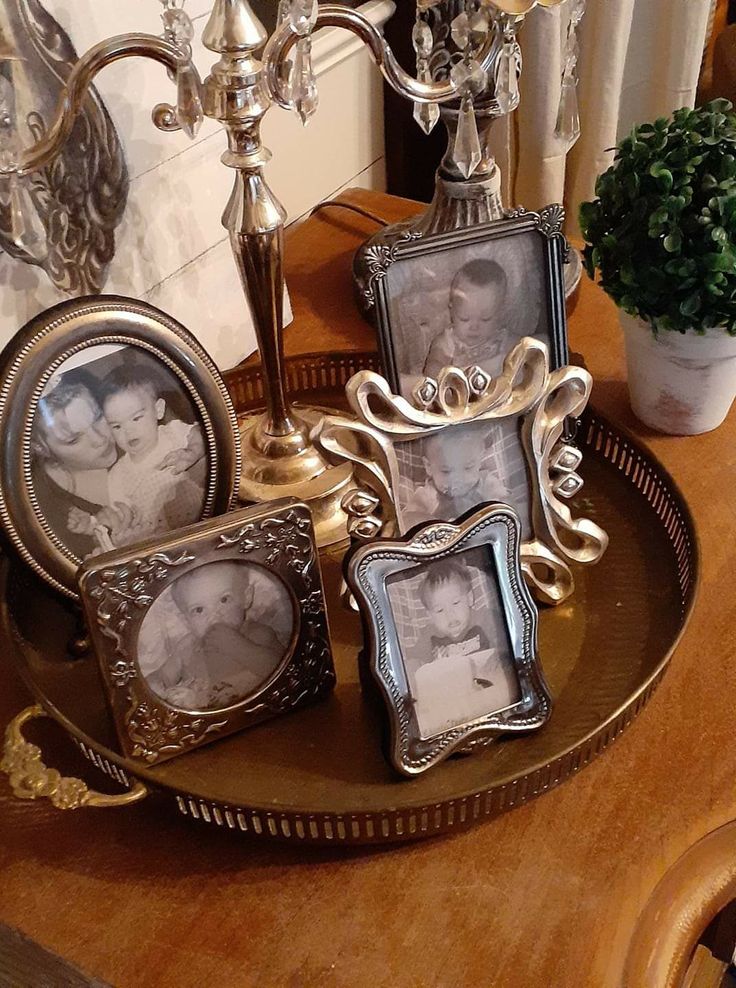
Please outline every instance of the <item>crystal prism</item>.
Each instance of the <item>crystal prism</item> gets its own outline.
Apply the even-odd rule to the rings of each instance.
[[[436,125],[440,118],[440,110],[437,103],[429,103],[415,102],[413,109],[413,117],[415,121],[425,134],[429,135]],[[426,83],[432,83],[432,78],[427,58],[417,57],[417,63],[418,77],[419,81]]]
[[[297,34],[303,37],[309,35],[316,23],[318,15],[318,0],[290,0],[289,15],[290,23],[293,31]]]
[[[555,130],[555,136],[560,140],[570,149],[579,139],[581,130],[577,92],[577,80],[574,74],[565,74],[562,81],[561,94],[557,120]]]
[[[11,199],[11,192],[13,175],[0,173],[0,207],[7,209],[9,207]]]
[[[307,36],[299,39],[294,52],[294,59],[288,89],[289,100],[305,125],[317,110],[319,97],[311,57],[311,38]]]
[[[519,101],[519,73],[521,65],[521,52],[516,42],[505,42],[497,60],[495,76],[495,97],[498,103],[501,113],[506,114],[515,109]]]
[[[440,111],[439,106],[435,103],[414,103],[413,117],[415,121],[425,134],[429,135],[436,125],[440,118]]]
[[[191,64],[187,63],[180,65],[177,71],[177,98],[176,117],[180,126],[190,139],[194,139],[204,119],[199,79]]]
[[[453,158],[460,172],[466,179],[470,178],[482,160],[482,153],[477,126],[472,97],[466,95],[463,99],[458,116],[457,131],[453,148]]]
[[[47,256],[47,238],[46,231],[29,190],[26,181],[20,179],[16,174],[12,174],[7,181],[7,205],[10,221],[10,237],[14,244],[36,260],[41,261]]]
[[[477,95],[485,89],[487,82],[487,76],[485,71],[477,60],[459,61],[453,65],[450,72],[451,81],[457,89],[468,92],[472,95]]]
[[[414,49],[417,55],[421,57],[426,58],[431,55],[433,47],[433,36],[430,26],[423,21],[417,19],[412,32],[412,38]]]
[[[483,44],[490,29],[490,22],[487,12],[483,10],[478,10],[469,16],[469,29],[471,46],[475,49],[479,48]]]
[[[163,11],[162,18],[167,38],[178,45],[186,45],[191,42],[194,36],[194,28],[191,20],[186,12],[180,8],[171,8]]]
[[[14,94],[11,82],[0,73],[0,167],[9,173],[16,169],[20,150],[20,142],[16,126],[14,112]]]
[[[459,50],[464,50],[468,44],[470,37],[470,30],[469,19],[467,13],[463,12],[455,17],[451,23],[451,38]]]

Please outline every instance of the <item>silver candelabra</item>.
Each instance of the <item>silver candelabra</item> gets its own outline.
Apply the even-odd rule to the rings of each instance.
[[[487,152],[485,121],[517,105],[520,58],[516,32],[523,18],[535,5],[554,6],[563,0],[418,0],[419,18],[415,32],[418,78],[401,67],[380,32],[358,11],[339,4],[318,4],[316,0],[279,0],[279,25],[270,39],[247,0],[216,0],[201,40],[218,57],[203,85],[193,65],[187,37],[178,40],[173,28],[164,40],[150,35],[126,34],[100,43],[82,56],[69,77],[49,132],[31,148],[20,149],[11,107],[0,108],[0,198],[9,205],[19,243],[25,231],[36,230],[33,200],[23,183],[24,177],[51,162],[68,138],[94,76],[106,65],[123,58],[142,56],[160,61],[177,80],[177,105],[158,104],[152,118],[162,131],[182,129],[194,137],[204,114],[223,123],[229,143],[221,161],[234,171],[234,187],[223,217],[257,336],[265,388],[265,413],[243,425],[244,465],[240,488],[242,500],[257,501],[295,494],[312,506],[320,544],[326,545],[344,538],[346,520],[340,502],[350,483],[350,474],[327,463],[309,438],[319,412],[293,408],[286,393],[283,346],[283,265],[285,212],[263,175],[270,155],[260,139],[261,121],[273,102],[297,112],[305,123],[317,109],[318,93],[311,61],[311,38],[315,29],[328,26],[348,29],[364,43],[390,86],[417,105],[417,119],[427,130],[443,105],[451,141],[437,181],[440,197],[421,222],[430,226],[447,202],[479,201],[490,215],[499,211],[497,172]],[[437,41],[423,18],[429,11],[445,15],[451,7],[449,35],[453,48],[442,71],[432,66]],[[467,220],[488,218],[474,212]]]

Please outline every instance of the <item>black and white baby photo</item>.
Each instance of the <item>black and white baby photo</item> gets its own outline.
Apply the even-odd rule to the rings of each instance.
[[[390,267],[387,276],[391,333],[399,377],[399,391],[407,398],[421,377],[436,377],[442,368],[453,365],[462,369],[477,365],[493,376],[500,374],[506,354],[525,336],[536,337],[549,344],[551,335],[546,299],[547,295],[543,239],[535,230],[470,245],[452,247],[419,256],[403,258]]]
[[[522,537],[527,538],[531,530],[531,507],[528,471],[519,435],[519,423],[516,418],[503,422],[481,422],[449,427],[427,437],[394,444],[399,473],[397,508],[400,531],[405,533],[415,526],[433,520],[454,521],[483,502],[496,501],[509,504],[516,509],[522,522]]]
[[[182,573],[152,604],[141,625],[138,643],[138,663],[141,675],[151,691],[171,706],[192,711],[202,711],[227,708],[258,692],[274,677],[291,648],[295,624],[294,607],[288,589],[278,577],[261,566],[241,560],[214,560]]]
[[[387,590],[407,679],[421,737],[426,739],[513,705],[522,698],[512,654],[492,557],[488,549],[477,548],[423,564],[394,575],[387,580]]]
[[[32,428],[32,482],[38,505],[54,537],[79,560],[93,554],[140,541],[201,520],[204,505],[208,467],[203,434],[196,407],[181,382],[156,358],[137,346],[93,345],[68,358],[48,382],[39,401]]]

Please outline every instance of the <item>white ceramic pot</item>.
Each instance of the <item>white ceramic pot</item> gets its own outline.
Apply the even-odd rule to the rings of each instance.
[[[625,334],[630,398],[633,411],[642,422],[661,432],[674,435],[695,435],[713,430],[723,422],[736,396],[736,339],[722,329],[707,331],[704,335],[664,331],[655,336],[647,323],[620,312],[620,321]]]

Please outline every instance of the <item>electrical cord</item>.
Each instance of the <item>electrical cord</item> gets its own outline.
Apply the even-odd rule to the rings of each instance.
[[[310,218],[323,208],[332,207],[340,208],[352,211],[369,219],[383,227],[389,226],[389,222],[366,209],[362,207],[343,202],[338,200],[330,199],[321,202],[314,207],[309,214]]]

